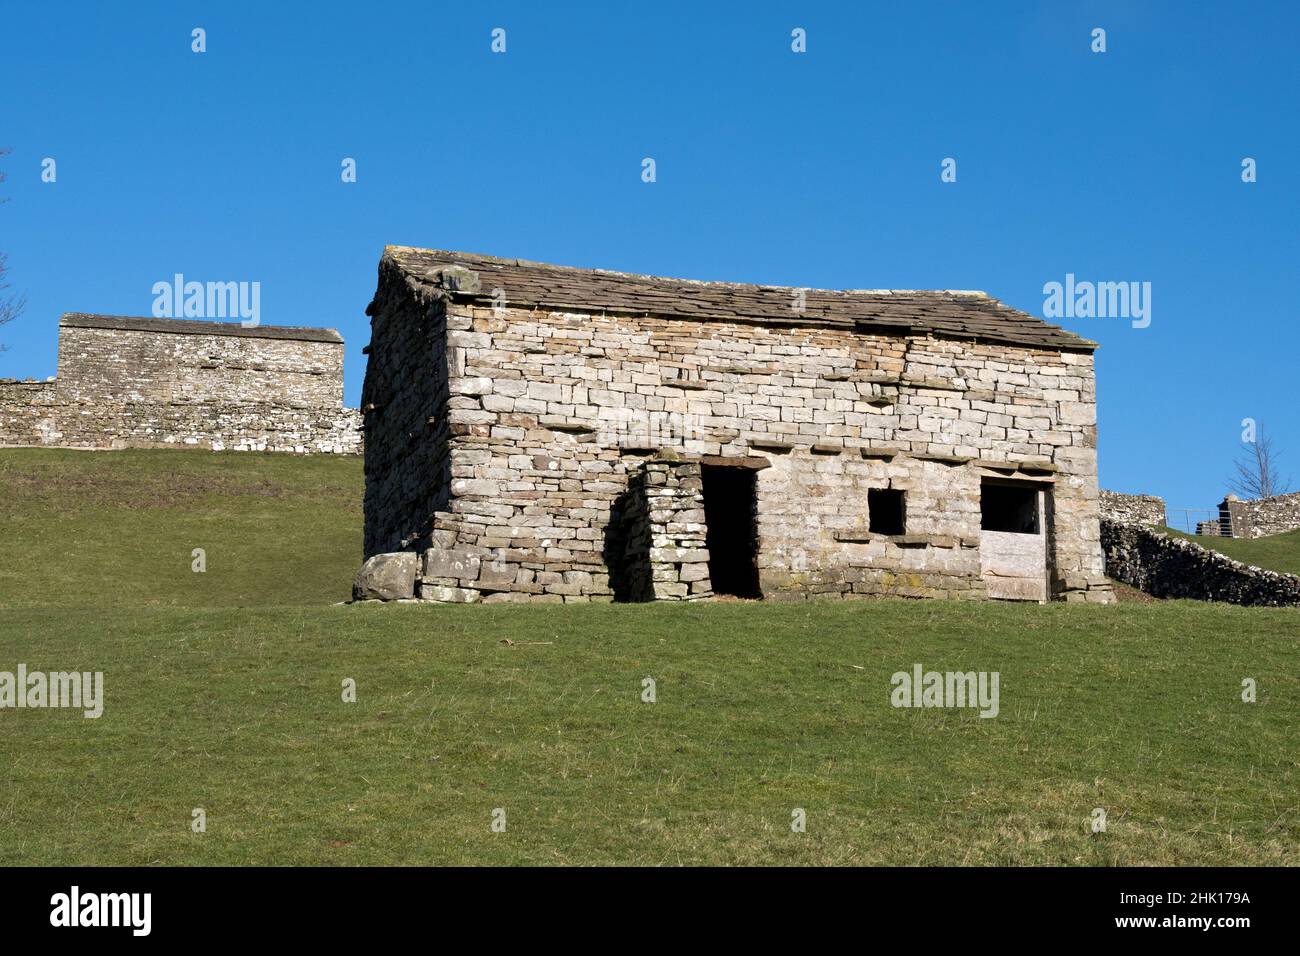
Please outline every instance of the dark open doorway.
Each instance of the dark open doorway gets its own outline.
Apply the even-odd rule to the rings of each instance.
[[[702,469],[703,491],[707,529],[706,544],[710,552],[709,569],[713,593],[746,598],[761,598],[757,565],[756,472],[748,468],[705,465]]]

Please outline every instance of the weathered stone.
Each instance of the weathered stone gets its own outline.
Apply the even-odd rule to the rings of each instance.
[[[507,603],[530,603],[530,597],[528,593],[514,592],[494,592],[484,596],[482,603],[486,604]]]
[[[1283,533],[1300,528],[1300,491],[1256,499],[1242,500],[1231,494],[1219,506],[1219,527],[1212,532],[1242,538],[1254,538]]]
[[[434,280],[444,289],[466,293],[476,293],[481,291],[481,280],[477,273],[467,268],[456,265],[448,265],[439,269],[433,276]]]
[[[995,484],[1013,482],[1043,514],[1037,532],[1042,568],[1017,575],[1062,598],[1067,577],[1089,582],[1082,594],[1104,599],[1097,531],[1095,387],[1090,343],[978,295],[961,293],[807,293],[817,307],[792,323],[787,295],[771,288],[679,283],[629,276],[607,281],[580,270],[390,247],[380,265],[365,395],[384,407],[367,421],[366,553],[429,546],[435,534],[482,562],[476,578],[437,576],[430,585],[472,581],[474,590],[550,599],[687,600],[715,593],[719,568],[755,565],[762,595],[776,599],[885,594],[985,599],[999,574],[981,543],[984,497]],[[507,308],[490,308],[482,295],[427,288],[447,265],[487,272],[510,291]],[[901,495],[901,535],[874,533],[869,497],[881,489]],[[751,531],[737,515],[710,529],[711,510],[738,501],[753,514]],[[879,529],[896,529],[886,498],[880,495]],[[956,315],[968,329],[949,337]],[[744,468],[744,482],[724,481]]]
[[[420,600],[445,603],[477,603],[482,597],[479,591],[472,589],[438,585],[421,584],[420,589]]]
[[[707,563],[684,564],[678,574],[678,580],[686,582],[707,581],[709,577],[709,571]]]
[[[424,563],[423,576],[427,578],[444,578],[471,581],[478,576],[481,559],[476,555],[460,550],[444,550],[432,548],[424,552]]]
[[[497,561],[484,561],[481,566],[477,585],[484,590],[511,590],[516,580],[518,569],[515,565]]]
[[[1187,540],[1168,536],[1140,523],[1102,519],[1101,540],[1105,555],[1105,571],[1108,576],[1158,597],[1187,598],[1252,606],[1300,606],[1300,576],[1275,572],[1249,566]],[[1068,592],[1093,601],[1091,585],[1088,590]]]
[[[1121,494],[1101,489],[1100,494],[1101,517],[1113,520],[1129,521],[1158,526],[1164,526],[1166,522],[1166,505],[1162,498],[1153,496]]]
[[[357,575],[353,587],[353,600],[377,599],[389,601],[413,597],[418,560],[417,554],[413,552],[399,552],[374,555],[365,561]]]
[[[63,315],[59,330],[58,378],[43,382],[0,381],[0,446],[35,445],[104,448],[145,447],[202,447],[214,450],[354,454],[361,448],[361,412],[343,407],[343,342],[335,331],[327,329],[295,329],[178,319],[139,318],[71,313]]]

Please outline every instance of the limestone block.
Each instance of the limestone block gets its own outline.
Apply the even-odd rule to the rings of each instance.
[[[481,558],[464,550],[430,549],[425,552],[424,561],[423,578],[451,578],[467,581],[471,581],[478,577]]]
[[[479,591],[471,589],[437,585],[421,584],[420,589],[420,600],[447,603],[478,603],[482,596]]]
[[[519,568],[503,561],[484,561],[481,565],[478,580],[478,588],[486,590],[511,590],[515,583]]]
[[[389,601],[413,597],[418,560],[416,552],[397,552],[374,555],[365,561],[355,579],[353,587],[353,600],[375,599]]]

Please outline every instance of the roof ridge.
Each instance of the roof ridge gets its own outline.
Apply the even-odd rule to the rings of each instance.
[[[436,286],[461,301],[483,301],[504,290],[506,304],[574,312],[597,311],[688,320],[836,328],[896,335],[928,334],[943,338],[1017,345],[1055,351],[1093,351],[1096,343],[977,290],[833,290],[808,287],[675,278],[546,263],[474,253],[393,245],[385,246],[384,260],[415,281]]]
[[[264,325],[245,326],[239,321],[217,321],[209,319],[198,319],[77,312],[63,312],[58,324],[62,327],[114,329],[124,331],[149,331],[174,334],[204,334],[306,341],[343,342],[341,334],[335,328],[321,327]]]
[[[737,282],[726,280],[711,280],[628,272],[594,267],[575,266],[510,257],[502,257],[479,253],[390,244],[385,246],[384,255],[412,253],[453,260],[478,259],[501,266],[531,268],[659,282],[671,282],[697,285],[812,292],[828,294],[919,295],[946,295],[996,300],[983,290],[941,289],[835,289],[798,285],[785,285],[763,282]]]

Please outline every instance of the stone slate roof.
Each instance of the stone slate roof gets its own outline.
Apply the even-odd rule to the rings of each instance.
[[[197,334],[337,343],[341,344],[344,340],[336,330],[328,328],[268,326],[263,325],[247,328],[236,322],[230,323],[185,319],[121,316],[79,313],[64,313],[60,322],[60,327],[77,327],[182,334]]]
[[[805,310],[801,313],[791,308],[797,288],[665,278],[403,246],[386,246],[384,257],[413,279],[440,287],[456,300],[490,304],[493,289],[503,289],[509,306],[540,307],[559,311],[600,312],[669,318],[854,329],[866,333],[893,335],[932,335],[945,338],[1016,345],[1047,350],[1091,352],[1097,344],[1027,313],[1016,310],[981,292],[942,290],[804,290]]]

